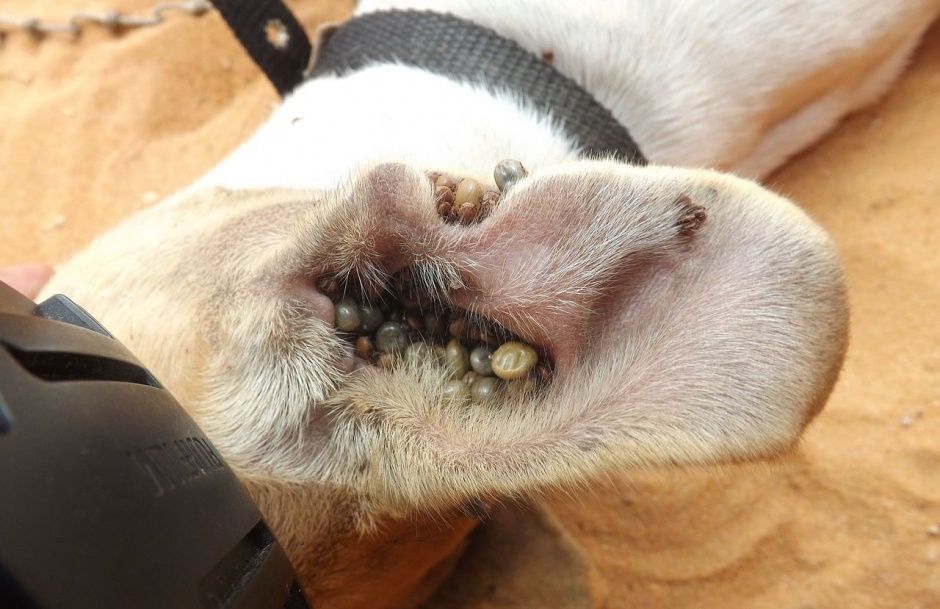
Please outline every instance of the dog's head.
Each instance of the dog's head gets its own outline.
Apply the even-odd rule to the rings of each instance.
[[[711,172],[582,161],[536,171],[513,186],[488,218],[468,226],[441,222],[427,175],[403,165],[383,165],[360,170],[342,187],[330,192],[190,190],[128,220],[62,268],[50,289],[70,294],[131,348],[183,403],[249,485],[294,555],[340,520],[357,533],[413,514],[443,514],[483,500],[512,497],[554,486],[572,486],[614,470],[647,464],[719,462],[771,455],[791,447],[832,390],[846,347],[847,314],[844,284],[832,243],[816,225],[790,203],[747,181]],[[334,327],[334,303],[321,290],[324,278],[347,282],[362,294],[381,294],[390,277],[406,268],[440,303],[496,322],[536,348],[552,365],[547,382],[507,384],[494,398],[480,404],[446,397],[447,370],[432,362],[410,361],[388,370],[358,362],[348,341]]]

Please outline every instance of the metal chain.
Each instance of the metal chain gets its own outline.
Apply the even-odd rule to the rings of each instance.
[[[151,27],[162,23],[165,19],[165,14],[172,12],[182,12],[197,17],[215,9],[208,0],[191,0],[184,2],[164,2],[155,5],[149,15],[142,16],[128,15],[116,10],[99,13],[95,13],[83,11],[74,13],[67,22],[54,22],[33,18],[21,18],[0,14],[0,40],[7,32],[24,31],[37,38],[52,34],[65,34],[75,37],[79,36],[88,24],[105,27],[114,31],[129,28]]]

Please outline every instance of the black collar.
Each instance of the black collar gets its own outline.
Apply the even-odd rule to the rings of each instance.
[[[331,74],[348,74],[366,66],[391,62],[415,66],[456,80],[474,82],[494,91],[508,91],[525,99],[534,107],[558,120],[586,156],[611,156],[635,164],[646,164],[645,159],[626,129],[584,89],[550,65],[510,40],[489,29],[451,15],[415,10],[373,12],[353,19],[323,34],[315,60],[308,74],[310,78]]]
[[[283,97],[307,78],[328,74],[347,74],[368,65],[395,62],[416,66],[453,79],[474,82],[495,92],[508,91],[527,100],[533,107],[558,121],[586,156],[610,156],[636,164],[646,164],[645,159],[626,129],[586,91],[548,64],[509,40],[489,29],[451,15],[413,10],[376,12],[353,18],[340,27],[324,29],[314,64],[309,66],[312,48],[304,30],[282,0],[212,0],[215,6],[244,47]]]

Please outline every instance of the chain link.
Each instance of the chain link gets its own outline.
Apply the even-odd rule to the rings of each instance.
[[[75,37],[79,36],[87,25],[103,26],[113,31],[129,28],[151,27],[162,23],[169,12],[183,12],[195,17],[200,16],[214,9],[209,0],[190,0],[185,2],[165,2],[154,5],[150,15],[140,16],[125,14],[117,10],[98,13],[83,11],[74,13],[67,22],[54,22],[33,18],[18,18],[0,13],[0,40],[6,34],[13,31],[24,31],[37,38],[52,34],[65,34]]]

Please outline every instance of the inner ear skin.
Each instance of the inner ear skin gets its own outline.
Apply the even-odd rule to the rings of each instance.
[[[389,509],[442,509],[478,496],[504,496],[560,484],[574,484],[610,470],[650,463],[695,463],[754,458],[787,449],[830,391],[844,351],[846,313],[843,281],[831,242],[800,210],[747,181],[711,173],[653,167],[641,169],[600,162],[575,164],[533,174],[485,221],[469,227],[444,225],[434,215],[426,178],[418,172],[396,168],[377,173],[392,183],[357,191],[326,227],[332,236],[347,234],[336,227],[358,223],[352,234],[376,230],[398,244],[396,261],[443,260],[457,266],[468,281],[468,303],[518,331],[530,316],[541,316],[528,329],[546,327],[546,342],[555,349],[566,377],[544,394],[491,409],[447,407],[440,399],[441,381],[428,376],[369,372],[345,384],[331,400],[337,422],[329,451],[345,454],[352,447],[378,464],[348,482]],[[370,251],[369,262],[386,273],[385,261]],[[458,305],[462,292],[450,293]],[[708,218],[695,217],[701,206]],[[374,175],[359,184],[375,184]]]
[[[470,289],[453,296],[459,306],[467,307],[508,326],[529,341],[549,347],[562,363],[559,373],[565,373],[564,361],[577,355],[576,347],[594,340],[599,319],[609,315],[602,303],[614,293],[624,294],[623,285],[634,285],[653,265],[666,264],[685,247],[705,218],[704,208],[690,203],[686,195],[677,196],[666,189],[640,194],[620,176],[595,173],[584,176],[552,176],[522,184],[508,194],[492,217],[466,231],[455,250],[474,263],[468,272]]]
[[[810,243],[818,229],[790,205],[743,181],[723,179],[712,173],[629,168],[615,163],[580,163],[530,176],[511,191],[488,219],[468,227],[443,224],[434,212],[431,189],[424,175],[403,165],[382,165],[365,174],[328,223],[325,241],[318,248],[334,268],[384,278],[405,266],[444,267],[456,272],[467,288],[442,290],[456,306],[477,312],[506,326],[528,341],[548,347],[560,359],[559,373],[587,347],[596,344],[601,328],[630,331],[625,322],[632,318],[654,320],[670,315],[691,326],[693,337],[708,325],[717,333],[730,318],[715,314],[745,291],[749,301],[778,297],[784,303],[792,289],[780,278],[805,244],[831,255],[831,243]],[[839,273],[808,267],[797,285],[841,283]],[[695,344],[687,341],[679,352],[694,360]],[[755,274],[751,285],[744,285],[735,278],[747,273]],[[759,326],[754,327],[753,346],[761,343]],[[788,305],[797,314],[801,305],[794,301]],[[679,301],[686,302],[686,311],[675,310]],[[774,258],[788,264],[775,269]],[[620,318],[625,323],[611,324],[611,318]]]
[[[382,165],[370,171],[352,190],[352,194],[336,210],[314,250],[329,252],[319,273],[336,275],[345,280],[380,283],[402,268],[412,267],[454,305],[495,320],[534,344],[548,344],[550,333],[565,344],[585,332],[584,326],[593,315],[592,306],[624,272],[677,247],[704,219],[700,206],[677,203],[689,200],[673,193],[643,197],[610,170],[599,175],[548,178],[516,186],[488,219],[471,226],[444,224],[434,211],[433,192],[424,175],[401,165]]]

